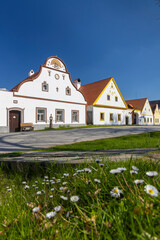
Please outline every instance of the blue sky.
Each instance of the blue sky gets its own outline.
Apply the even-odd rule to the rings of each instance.
[[[45,62],[46,58],[50,56],[58,56],[65,62],[72,79],[80,78],[83,85],[89,83],[113,76],[123,96],[126,100],[131,99],[147,97],[151,100],[160,99],[160,7],[156,4],[156,0],[79,0],[81,1],[65,0],[58,1],[52,0],[29,0],[25,1],[19,0],[1,1],[0,14],[0,87],[10,89],[15,85],[27,77],[30,70],[38,71],[41,64]]]

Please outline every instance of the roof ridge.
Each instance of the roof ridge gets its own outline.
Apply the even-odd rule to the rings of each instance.
[[[83,85],[80,87],[86,86],[100,82],[105,80],[112,79],[114,77],[110,77],[108,78],[107,78],[100,80],[90,83]]]

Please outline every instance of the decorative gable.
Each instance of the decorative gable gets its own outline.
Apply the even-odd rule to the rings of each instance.
[[[127,106],[119,89],[114,79],[112,78],[104,88],[101,92],[97,99],[94,101],[93,105],[110,107],[121,108],[127,109]]]
[[[147,115],[152,115],[153,114],[152,111],[150,104],[147,98],[146,101],[142,110],[142,114]]]

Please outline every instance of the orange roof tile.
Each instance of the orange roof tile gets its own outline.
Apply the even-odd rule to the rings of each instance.
[[[109,82],[112,78],[109,78],[102,80],[92,83],[81,86],[79,90],[84,96],[86,101],[87,101],[87,105],[92,105],[97,98],[105,87]]]
[[[145,103],[147,99],[148,98],[144,98],[140,99],[128,100],[126,102],[129,107],[131,107],[131,105],[134,109],[141,110],[142,112]]]

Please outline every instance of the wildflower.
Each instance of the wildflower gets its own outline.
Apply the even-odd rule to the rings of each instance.
[[[48,176],[43,177],[46,179],[48,179]]]
[[[70,214],[69,210],[66,215],[66,218],[68,218]]]
[[[68,200],[68,197],[62,196],[59,197],[64,200]]]
[[[54,191],[54,188],[51,188],[51,191]]]
[[[38,189],[40,187],[36,186],[35,189]]]
[[[61,181],[61,179],[57,179],[57,183],[60,183]]]
[[[51,184],[55,184],[55,182],[53,181],[51,181]]]
[[[27,185],[26,184],[24,188],[25,190],[31,188]]]
[[[138,185],[139,184],[144,182],[144,180],[140,180],[136,179],[138,180],[134,180],[134,183]]]
[[[70,175],[67,173],[62,174],[66,177],[68,177]]]
[[[114,187],[110,193],[112,197],[113,197],[117,198],[121,196],[121,194],[123,194],[122,190],[119,190],[118,187]]]
[[[49,185],[49,182],[47,182],[46,185]]]
[[[68,182],[63,182],[62,185],[66,185],[67,183]]]
[[[147,191],[145,192],[152,196],[158,197],[159,192],[158,191],[154,186],[150,185],[147,185],[144,187],[144,191]]]
[[[128,170],[124,167],[119,167],[121,168],[118,168],[116,169],[122,172]]]
[[[40,207],[36,207],[31,210],[35,213],[37,213],[40,209]]]
[[[158,174],[158,172],[154,171],[148,171],[150,172],[146,172],[146,175],[151,177],[159,175]]]
[[[139,170],[136,166],[132,166],[132,169],[136,171],[140,171]]]
[[[40,191],[43,193],[45,193],[45,191],[43,190]]]
[[[134,170],[132,170],[131,169],[130,174],[138,174],[138,172]]]
[[[102,161],[101,159],[95,159],[95,162],[98,163]]]
[[[61,206],[58,206],[53,209],[57,212],[59,212],[61,210]]]
[[[22,184],[25,185],[26,183],[26,181],[23,181]]]
[[[76,176],[77,174],[78,173],[74,173],[73,176]]]
[[[64,187],[60,187],[59,190],[62,191],[64,190]]]
[[[56,212],[50,212],[46,214],[46,218],[50,219],[51,218],[55,216],[56,214]]]
[[[46,183],[42,182],[42,186],[43,185]]]
[[[103,164],[99,164],[100,167],[103,167],[105,165]]]
[[[7,191],[9,192],[13,189],[10,188],[8,188]]]
[[[35,181],[36,185],[38,182],[39,181]]]
[[[40,195],[41,195],[41,191],[39,191],[35,194]]]
[[[32,185],[32,187],[36,187],[36,185]]]
[[[73,196],[70,198],[71,202],[77,202],[79,199],[79,197],[77,196]]]
[[[55,179],[55,177],[52,177],[52,179]]]
[[[109,173],[116,174],[120,173],[122,172],[118,169],[113,169],[109,171],[111,172]]]
[[[98,179],[94,179],[94,180],[96,183],[100,183],[102,182]]]
[[[53,195],[48,196],[51,198],[53,198]]]
[[[87,180],[87,184],[90,184],[92,182],[89,180]]]
[[[91,169],[89,168],[84,168],[84,171],[88,173],[92,172],[91,171]]]

